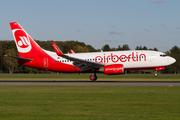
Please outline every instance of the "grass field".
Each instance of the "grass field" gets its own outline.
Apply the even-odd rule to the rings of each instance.
[[[67,120],[163,120],[176,120],[180,119],[180,87],[82,87],[73,87],[47,86],[0,86],[0,120],[46,120],[44,119],[53,120],[58,119]]]
[[[58,119],[67,120],[163,120],[180,120],[180,87],[137,87],[117,87],[89,86],[0,86],[0,120],[54,120]],[[40,81],[44,80],[51,81],[66,81],[64,80],[73,81],[89,81],[89,74],[84,74],[80,75],[74,74],[63,74],[57,75],[43,74],[45,75],[37,74],[14,74],[10,75],[6,74],[0,74],[0,81],[19,80],[33,81],[37,80]],[[98,75],[99,78],[98,81],[165,81],[180,81],[180,75],[159,75],[157,78],[152,75],[118,75],[112,76],[102,75]]]
[[[24,80],[29,81],[63,81],[90,81],[89,78],[90,74],[79,74],[81,75],[75,74],[0,74],[0,81],[11,81],[15,80],[22,81]],[[97,81],[180,81],[180,75],[160,75],[157,77],[151,74],[147,75],[133,75],[129,74],[125,75],[109,75],[97,74],[98,78]]]

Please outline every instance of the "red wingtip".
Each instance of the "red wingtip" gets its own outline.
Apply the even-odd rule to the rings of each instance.
[[[64,56],[64,55],[58,47],[54,42],[51,42],[55,51],[58,56]]]
[[[71,48],[70,50],[73,55],[75,53]]]

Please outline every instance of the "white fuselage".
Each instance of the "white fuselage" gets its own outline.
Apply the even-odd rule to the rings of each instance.
[[[69,56],[94,62],[103,63],[104,65],[117,64],[123,64],[124,68],[124,69],[145,68],[155,67],[166,66],[171,64],[175,62],[175,59],[171,57],[170,57],[165,54],[161,52],[146,50],[130,50],[128,51],[119,51],[101,52],[82,53],[68,54],[68,56]],[[57,54],[56,53],[44,50],[47,54],[48,54],[53,58],[59,62],[61,62],[65,64],[73,65],[73,62],[64,58],[57,56]]]

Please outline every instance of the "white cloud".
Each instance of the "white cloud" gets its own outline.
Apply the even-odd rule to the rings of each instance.
[[[119,34],[117,35],[123,34],[117,31],[111,31],[108,33],[113,34]]]
[[[146,32],[150,32],[150,30],[146,29],[143,30]]]

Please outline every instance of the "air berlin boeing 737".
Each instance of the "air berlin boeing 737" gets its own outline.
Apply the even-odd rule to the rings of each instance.
[[[72,73],[92,73],[92,74],[89,78],[94,82],[97,78],[96,73],[98,72],[102,72],[107,75],[110,75],[123,74],[125,70],[138,69],[155,69],[155,71],[162,70],[167,66],[175,62],[176,61],[174,58],[170,57],[165,54],[161,52],[145,50],[137,50],[121,51],[99,52],[83,53],[63,54],[59,48],[58,48],[54,42],[52,42],[53,47],[55,51],[55,52],[48,51],[41,48],[28,34],[17,22],[11,22],[10,24],[16,45],[18,50],[19,56],[19,57],[12,56],[8,56],[18,60],[19,64],[27,66],[46,70],[59,72]]]

